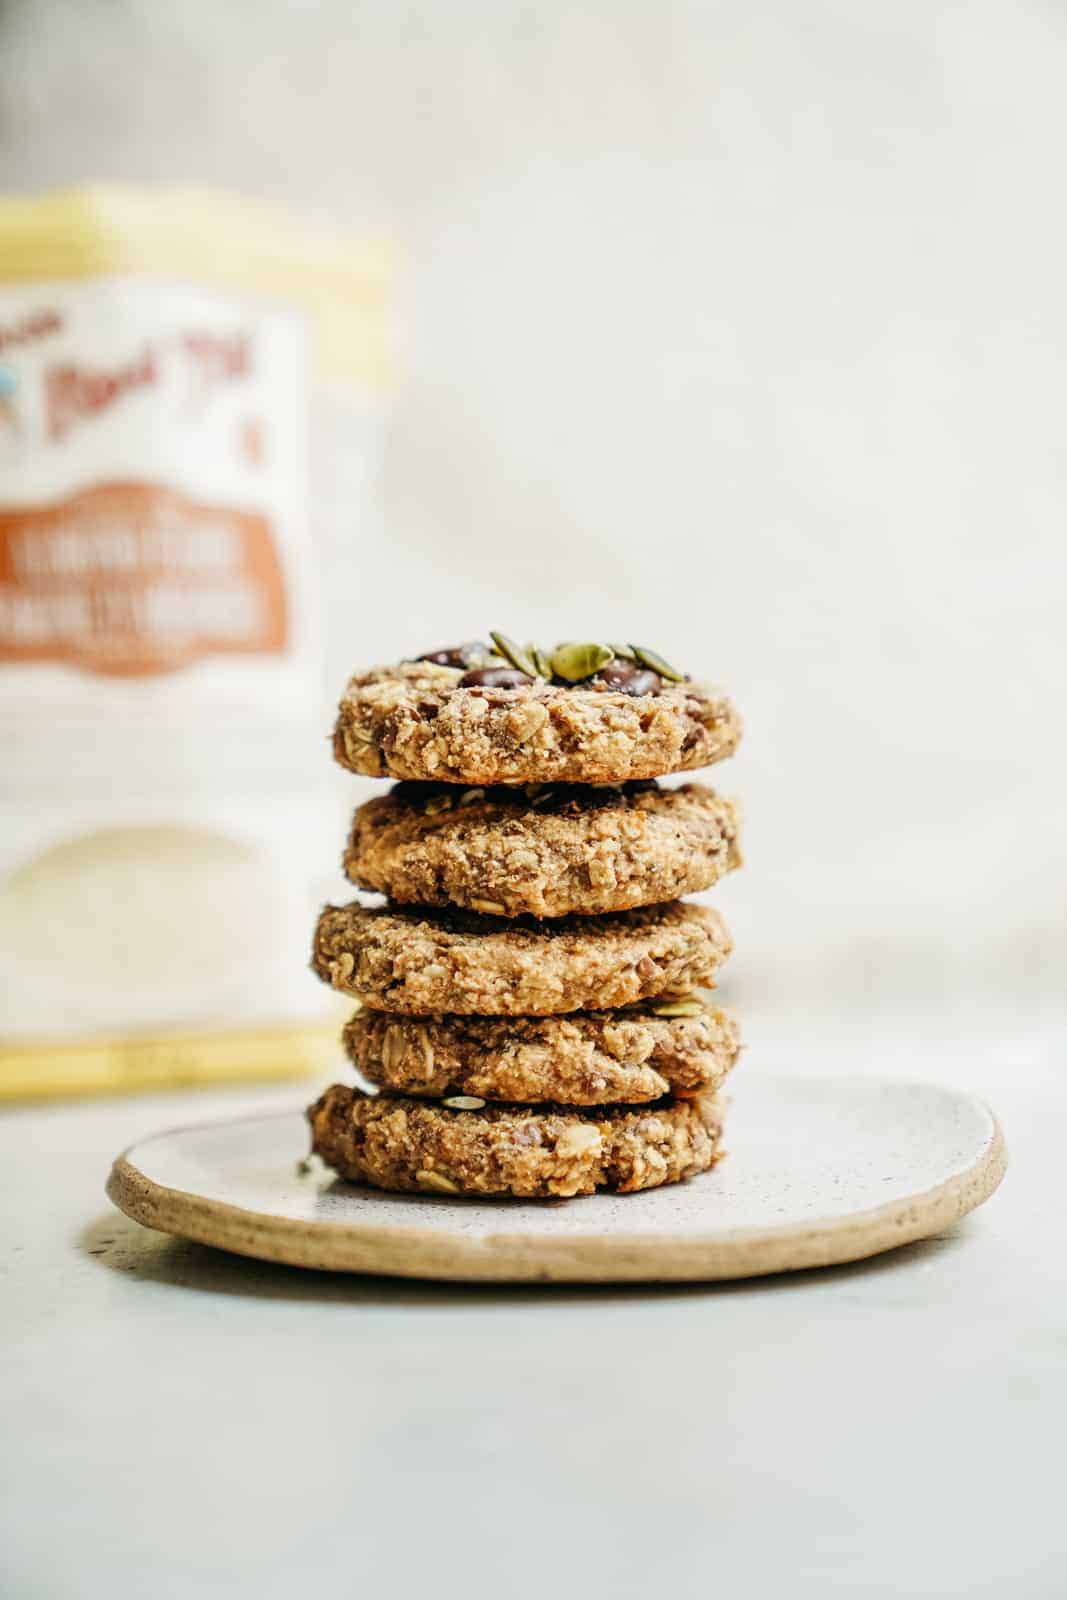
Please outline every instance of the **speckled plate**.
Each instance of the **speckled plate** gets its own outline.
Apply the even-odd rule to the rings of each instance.
[[[862,1079],[750,1076],[736,1088],[727,1122],[727,1156],[713,1172],[682,1184],[628,1196],[604,1195],[565,1201],[486,1201],[388,1194],[339,1181],[317,1164],[300,1171],[308,1130],[299,1112],[258,1117],[163,1132],[132,1147],[114,1163],[106,1191],[119,1208],[146,1226],[245,1255],[310,1268],[460,1280],[611,1282],[727,1279],[861,1259],[942,1230],[991,1196],[1004,1174],[1006,1158],[1002,1134],[989,1108],[969,1095],[928,1084]]]

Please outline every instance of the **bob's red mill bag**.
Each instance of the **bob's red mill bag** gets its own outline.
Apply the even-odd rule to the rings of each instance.
[[[322,757],[330,592],[351,608],[355,551],[374,478],[388,265],[382,249],[313,235],[260,208],[219,195],[92,188],[0,205],[0,1098],[319,1070],[330,1048],[321,989],[306,970],[322,836],[336,836],[339,798]]]

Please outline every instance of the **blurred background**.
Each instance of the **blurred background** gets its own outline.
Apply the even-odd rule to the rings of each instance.
[[[358,492],[339,489],[324,566],[333,604],[325,702],[336,699],[345,670],[501,629],[519,638],[631,637],[730,687],[747,718],[744,751],[712,779],[746,804],[748,869],[718,889],[738,943],[725,991],[748,1011],[751,1035],[819,1031],[824,1019],[895,1032],[921,1063],[921,1033],[1007,1037],[1062,1024],[1067,937],[1063,885],[1067,865],[1063,488],[1067,230],[1059,194],[1067,114],[1067,13],[1038,0],[695,3],[351,3],[164,6],[144,0],[5,0],[0,5],[0,193],[29,195],[94,179],[148,186],[209,185],[282,208],[301,223],[389,243],[392,375],[361,438]],[[317,861],[311,895],[336,892],[337,823],[309,841],[305,814],[279,801],[268,848]],[[343,778],[337,808],[364,790]]]

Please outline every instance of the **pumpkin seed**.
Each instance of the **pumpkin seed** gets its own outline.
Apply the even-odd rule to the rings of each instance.
[[[460,1192],[457,1185],[441,1175],[431,1170],[425,1169],[419,1169],[416,1173],[416,1180],[425,1187],[444,1193],[455,1194]]]
[[[684,681],[684,675],[680,673],[655,652],[634,644],[632,648],[637,661],[643,665],[649,668],[667,681],[678,682]]]
[[[631,662],[637,662],[637,657],[634,650],[631,646],[624,644],[612,643],[610,646],[616,658],[627,660]]]
[[[386,1072],[390,1072],[399,1066],[406,1052],[406,1040],[402,1029],[396,1025],[388,1025],[384,1032],[380,1054],[382,1066]]]
[[[664,1017],[690,1017],[702,1015],[704,1008],[700,1001],[695,999],[674,1000],[651,1006],[652,1015]]]
[[[549,682],[553,675],[551,662],[548,656],[538,646],[530,646],[528,652],[531,659],[536,668],[538,676]]]
[[[570,682],[577,682],[591,677],[613,658],[612,648],[606,644],[594,643],[576,643],[558,646],[552,655],[551,663],[554,674]]]
[[[433,1045],[427,1032],[424,1028],[420,1028],[417,1034],[423,1057],[425,1077],[429,1078],[433,1071],[435,1056]]]
[[[454,803],[453,796],[448,792],[430,796],[425,803],[424,810],[425,815],[432,816],[450,809]]]
[[[473,1111],[482,1110],[487,1102],[481,1097],[470,1095],[454,1095],[444,1099],[442,1103],[451,1109]]]
[[[528,653],[506,636],[498,632],[491,631],[490,635],[497,652],[516,669],[528,677],[535,678],[539,675],[535,666]]]

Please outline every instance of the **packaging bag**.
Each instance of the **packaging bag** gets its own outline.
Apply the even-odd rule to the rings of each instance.
[[[331,615],[353,614],[358,544],[372,507],[384,377],[389,259],[383,247],[318,236],[257,206],[217,194],[94,188],[0,204],[0,1097],[317,1071],[332,1046],[323,993],[306,968],[325,839],[337,837],[339,798],[323,753]]]

